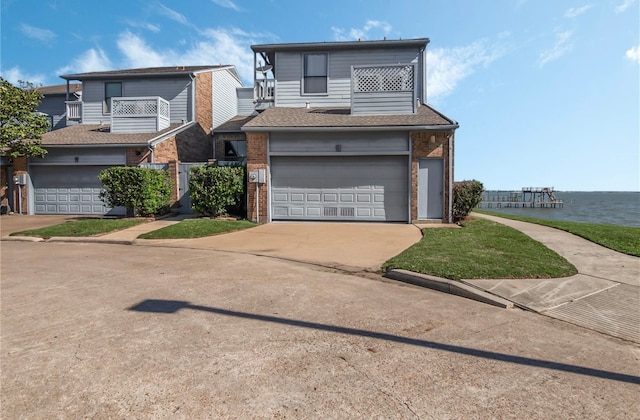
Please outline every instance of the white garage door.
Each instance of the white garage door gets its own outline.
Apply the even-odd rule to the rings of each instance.
[[[98,178],[99,172],[109,166],[31,166],[30,172],[34,190],[34,205],[36,214],[62,214],[125,215],[125,209],[121,207],[111,208],[107,207],[99,197],[102,186]]]
[[[404,156],[394,156],[296,157],[274,156],[271,160],[272,191],[271,196],[272,220],[320,220],[373,221],[408,221],[408,158]]]

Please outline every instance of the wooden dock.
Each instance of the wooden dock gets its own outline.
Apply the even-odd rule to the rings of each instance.
[[[559,200],[555,196],[553,187],[525,187],[518,191],[485,191],[481,202],[477,208],[563,208],[564,204],[563,200]]]

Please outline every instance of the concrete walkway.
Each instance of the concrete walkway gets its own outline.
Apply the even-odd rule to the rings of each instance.
[[[509,300],[527,309],[610,335],[640,343],[640,258],[626,255],[603,247],[579,237],[560,230],[539,225],[497,217],[474,213],[474,217],[482,217],[511,227],[521,231],[564,257],[577,268],[579,274],[566,278],[554,279],[464,280],[465,283]]]

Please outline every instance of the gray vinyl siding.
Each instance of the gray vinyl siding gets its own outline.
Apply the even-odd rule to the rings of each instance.
[[[241,83],[227,70],[213,72],[212,84],[213,92],[213,129],[237,115],[238,105],[238,98],[236,92],[236,88],[240,87]]]
[[[294,155],[333,154],[337,155],[360,154],[364,153],[385,155],[390,154],[409,154],[409,136],[407,132],[345,132],[341,133],[329,132],[311,132],[299,133],[293,132],[271,133],[269,143],[269,154],[274,155]],[[340,151],[336,151],[339,144]]]
[[[251,115],[255,110],[255,104],[253,103],[254,97],[254,89],[251,87],[244,87],[236,89],[238,101],[237,115]]]
[[[111,130],[112,133],[150,133],[158,131],[158,122],[156,117],[119,117],[114,120]]]
[[[351,113],[355,115],[406,114],[415,113],[415,104],[412,91],[401,91],[399,92],[388,92],[362,93],[356,92],[352,98]]]
[[[63,128],[66,126],[66,112],[65,95],[51,95],[43,98],[37,109],[40,112],[48,115],[52,124],[51,129],[52,130]]]
[[[28,161],[30,165],[75,165],[79,166],[86,165],[126,165],[126,156],[125,149],[120,147],[88,148],[55,148],[47,147],[48,152],[44,158],[32,158]]]
[[[170,102],[170,111],[171,123],[179,123],[192,120],[193,114],[191,109],[192,105],[191,80],[188,76],[182,77],[138,79],[112,79],[108,81],[123,81],[123,97],[151,97],[158,96]],[[82,123],[87,124],[97,124],[102,123],[109,124],[111,115],[103,113],[104,87],[105,80],[96,81],[92,80],[83,81],[83,110]]]
[[[335,51],[328,53],[328,94],[318,94],[302,95],[302,52],[276,52],[276,84],[275,105],[286,107],[303,107],[307,101],[311,107],[351,107],[351,66],[382,65],[404,63],[421,63],[423,55],[417,48],[396,48],[392,49],[366,50],[360,51],[355,50]],[[423,86],[422,68],[420,64],[416,73],[417,92],[422,92]],[[321,51],[308,51],[312,52],[323,52]]]

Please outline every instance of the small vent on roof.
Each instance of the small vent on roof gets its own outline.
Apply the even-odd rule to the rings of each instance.
[[[326,217],[336,217],[338,213],[337,210],[338,210],[337,207],[324,207],[323,210],[323,215]]]

